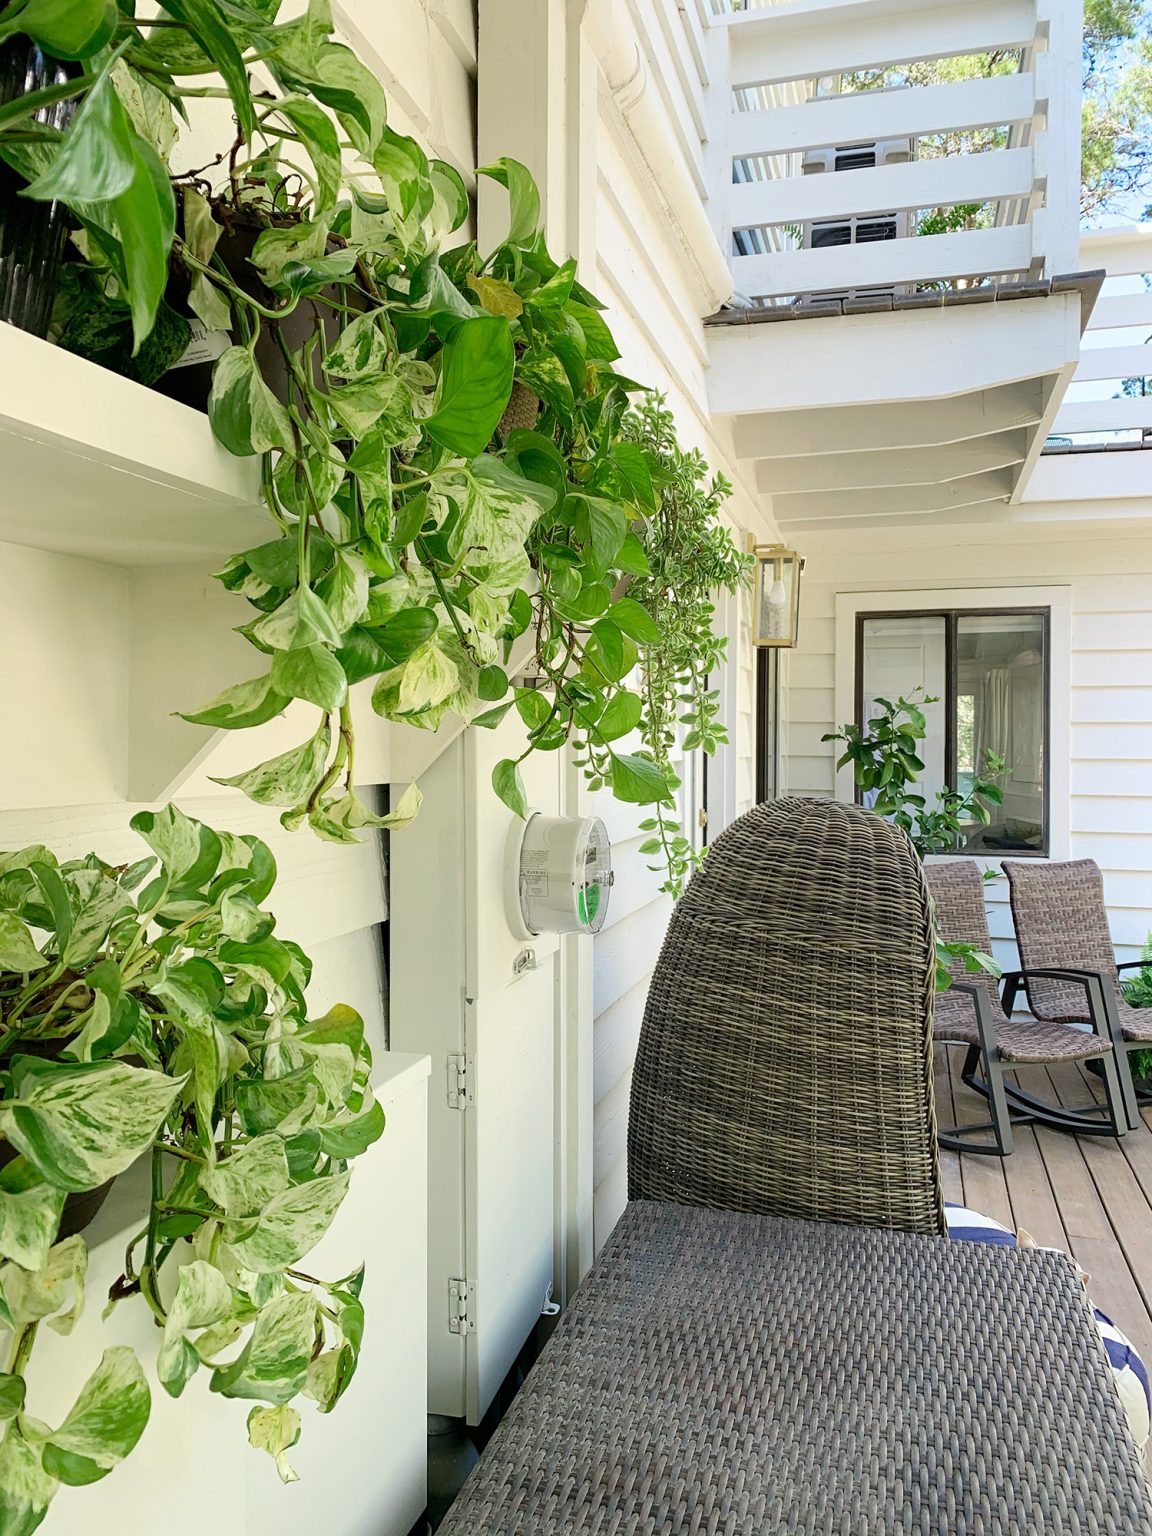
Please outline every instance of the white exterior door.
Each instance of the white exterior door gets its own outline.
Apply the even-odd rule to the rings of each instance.
[[[556,937],[523,940],[514,931],[507,902],[516,832],[523,826],[496,798],[490,782],[493,764],[524,749],[523,729],[513,714],[495,731],[468,731],[448,748],[422,777],[425,804],[414,825],[391,838],[391,1039],[393,1048],[426,1051],[434,1058],[429,1111],[429,1410],[478,1422],[535,1323],[552,1282],[555,1221],[555,1065],[559,948]],[[524,764],[523,773],[531,807],[555,814],[560,804],[560,754],[538,755]]]

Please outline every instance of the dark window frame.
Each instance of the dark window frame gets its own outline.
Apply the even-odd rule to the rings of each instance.
[[[1012,858],[1051,858],[1051,756],[1052,609],[1047,605],[982,605],[975,607],[935,607],[858,611],[855,616],[853,711],[856,723],[863,729],[864,667],[864,629],[867,621],[883,619],[940,618],[945,622],[945,778],[947,786],[956,787],[957,705],[957,632],[960,618],[1032,616],[1042,618],[1043,714],[1043,797],[1042,846],[1038,849],[1011,850]],[[996,857],[1002,850],[975,849],[954,855],[960,857]],[[860,804],[860,791],[856,788],[855,797]]]
[[[780,792],[781,690],[780,647],[756,647],[756,804],[779,797]]]

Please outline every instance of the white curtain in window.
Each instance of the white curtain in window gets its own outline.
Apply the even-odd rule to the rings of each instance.
[[[976,699],[974,726],[974,770],[977,775],[983,775],[987,767],[988,753],[993,752],[1007,760],[1007,771],[1011,771],[1012,725],[1012,679],[1009,667],[990,667],[984,672]]]

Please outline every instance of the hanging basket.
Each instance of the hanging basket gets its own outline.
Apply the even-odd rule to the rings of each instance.
[[[5,163],[0,161],[0,319],[40,337],[47,337],[69,230],[67,212],[61,203],[37,201],[20,195],[26,181]],[[48,57],[25,36],[16,36],[0,46],[0,105],[11,103],[31,92],[68,82],[77,72],[77,67]],[[35,122],[64,131],[73,117],[76,101],[68,100],[47,107],[35,114]]]
[[[503,441],[515,430],[534,430],[540,409],[540,400],[533,392],[517,380],[513,385],[509,399],[498,425],[498,433]]]

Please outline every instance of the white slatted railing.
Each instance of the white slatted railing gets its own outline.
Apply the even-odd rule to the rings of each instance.
[[[994,277],[1050,278],[1076,270],[1078,236],[1080,20],[1076,0],[867,0],[783,0],[740,10],[725,9],[712,23],[728,33],[733,108],[713,130],[734,180],[727,197],[716,196],[718,234],[732,256],[735,289],[751,299],[782,300],[839,290],[911,292],[924,285]],[[1020,60],[1016,73],[918,86],[817,95],[816,85],[857,71],[1004,50]],[[920,144],[942,134],[961,134],[1004,128],[1003,148],[945,158],[918,157]],[[877,230],[834,248],[812,238],[812,224],[858,219],[885,219],[896,237],[876,238]],[[919,235],[924,210],[972,205],[990,210],[981,227]],[[873,168],[812,171],[816,152],[834,167],[837,148],[888,144]]]
[[[1147,389],[1149,393],[1123,394],[1124,380],[1152,381],[1152,290],[1142,286],[1147,275],[1152,272],[1152,224],[1121,229],[1100,231],[1083,236],[1080,259],[1083,268],[1105,270],[1109,280],[1091,315],[1080,361],[1066,401],[1058,411],[1052,431],[1053,437],[1083,441],[1110,440],[1112,434],[1124,434],[1124,439],[1138,444],[1140,435],[1152,436],[1152,382],[1133,385],[1134,390]],[[1128,287],[1135,291],[1110,293],[1111,287]]]

